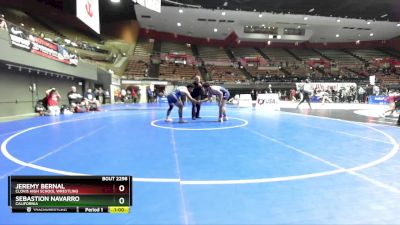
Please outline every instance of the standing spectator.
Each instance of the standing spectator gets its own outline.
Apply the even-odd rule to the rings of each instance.
[[[133,103],[136,103],[137,99],[137,95],[136,91],[134,87],[133,86],[131,90],[132,98]]]
[[[253,89],[252,89],[250,94],[253,101],[255,101],[257,99],[257,95],[255,90]]]
[[[104,104],[105,102],[104,91],[101,86],[100,88],[99,86],[98,95],[99,96],[97,96],[100,103],[100,104]]]
[[[152,92],[150,88],[148,88],[147,91],[147,101],[148,103],[152,103],[153,92]]]
[[[0,17],[0,29],[2,29],[7,31],[8,30],[6,21],[5,20],[3,17]]]
[[[366,92],[362,86],[359,86],[358,91],[357,90],[358,97],[357,99],[360,104],[361,102],[364,103],[365,101],[365,94]]]
[[[292,101],[296,101],[296,96],[295,98],[296,94],[296,91],[293,87],[290,91],[290,100]]]
[[[378,96],[380,92],[380,90],[379,86],[375,85],[374,85],[372,90],[373,94],[373,95]]]
[[[47,101],[48,111],[47,115],[55,116],[60,114],[60,108],[58,105],[58,100],[62,98],[61,97],[57,90],[54,88],[52,88],[46,91]]]
[[[105,101],[105,103],[110,103],[110,93],[108,89],[106,89],[104,93]]]
[[[117,102],[119,101],[120,95],[120,90],[119,89],[115,89],[114,92],[114,101]]]
[[[127,94],[125,89],[121,89],[120,96],[122,102],[125,102],[125,99]]]
[[[270,83],[268,86],[267,93],[273,93],[272,89],[272,85]]]
[[[144,71],[144,77],[147,77],[148,75],[149,67],[146,63],[146,67]]]

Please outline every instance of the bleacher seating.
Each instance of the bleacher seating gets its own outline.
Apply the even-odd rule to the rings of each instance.
[[[376,58],[390,58],[390,55],[388,55],[385,53],[378,50],[372,49],[351,49],[350,52],[351,52],[359,57],[360,57],[367,61],[373,60]]]
[[[198,46],[198,49],[200,56],[203,60],[206,65],[232,65],[231,60],[222,47],[214,47],[202,46]]]
[[[400,82],[400,76],[396,74],[391,74],[389,75],[377,75],[377,82],[378,82],[382,85],[393,85],[391,84],[398,85]]]
[[[148,63],[150,62],[150,56],[152,53],[154,42],[151,42],[147,40],[140,39],[137,43],[134,50],[133,57],[129,60],[138,61],[142,61]]]
[[[161,52],[164,53],[170,53],[175,52],[184,53],[189,56],[193,56],[192,52],[191,47],[186,46],[186,44],[177,43],[169,42],[162,42],[161,45]]]
[[[226,82],[235,83],[239,81],[241,82],[246,80],[245,76],[241,70],[232,66],[223,66],[207,65],[206,68],[210,77],[212,81],[217,82]]]
[[[286,67],[286,61],[288,64],[288,66],[294,64],[298,63],[298,60],[295,58],[293,56],[283,49],[279,48],[262,48],[261,50],[272,60],[273,64],[280,65],[282,62],[282,66],[285,67]]]
[[[310,60],[311,58],[315,58],[324,59],[324,57],[323,57],[312,50],[310,49],[302,49],[298,48],[300,49],[289,49],[291,52],[297,56],[302,59],[302,61],[306,62]]]
[[[125,72],[125,76],[129,79],[141,79],[145,77],[145,70],[149,68],[150,58],[150,56],[152,52],[154,43],[147,40],[140,39],[136,44],[133,54],[129,57],[128,61],[128,65]]]
[[[197,67],[195,66],[179,64],[179,65],[172,63],[162,63],[164,64],[160,64],[160,70],[159,79],[163,80],[176,81],[189,80],[187,81],[193,80],[193,78],[197,75],[201,75]]]
[[[51,39],[53,39],[57,36],[54,31],[51,30],[41,24],[37,22],[24,12],[15,9],[0,7],[0,11],[4,16],[7,21],[21,27],[27,31],[31,32],[37,35],[41,34],[42,33],[47,37]]]
[[[261,53],[257,52],[254,48],[235,48],[231,49],[235,57],[242,57],[240,58],[247,57],[255,57],[264,58],[259,54]]]
[[[342,66],[355,65],[361,65],[363,64],[360,60],[349,54],[345,52],[340,50],[326,49],[318,49],[319,52],[331,59],[338,65]]]

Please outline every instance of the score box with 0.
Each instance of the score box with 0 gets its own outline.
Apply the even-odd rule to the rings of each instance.
[[[114,208],[113,213],[125,213],[130,211],[125,208],[132,205],[132,181],[131,176],[11,176],[9,179],[9,197],[8,202],[10,207],[70,207],[124,207],[122,208]]]

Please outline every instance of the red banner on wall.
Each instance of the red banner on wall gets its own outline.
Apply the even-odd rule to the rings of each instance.
[[[76,55],[68,52],[65,48],[60,45],[44,39],[36,36],[24,30],[19,27],[12,24],[8,24],[8,28],[11,44],[11,46],[25,50],[37,55],[44,57],[67,64],[76,66],[78,63],[78,59]]]

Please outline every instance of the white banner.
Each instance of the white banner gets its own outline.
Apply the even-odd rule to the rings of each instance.
[[[239,102],[238,106],[241,107],[252,107],[252,99],[250,94],[240,94],[239,98]]]
[[[76,5],[77,17],[92,29],[95,31],[99,34],[100,34],[99,10],[99,4],[98,0],[76,0]]]
[[[337,91],[341,89],[343,86],[346,90],[350,89],[351,86],[357,87],[356,83],[308,83],[308,84],[310,87],[310,89],[315,90],[315,89],[320,90],[327,90],[332,89]],[[303,86],[307,83],[296,83],[296,89],[299,90],[303,89]],[[309,89],[308,91],[310,91]]]
[[[375,75],[373,76],[369,76],[369,81],[371,85],[375,85],[376,78]]]
[[[135,2],[151,10],[155,11],[159,13],[161,13],[161,0],[132,0]]]
[[[279,102],[279,98],[278,94],[271,93],[269,94],[258,94],[257,97],[256,105],[256,109],[265,109],[276,110],[280,110]]]

